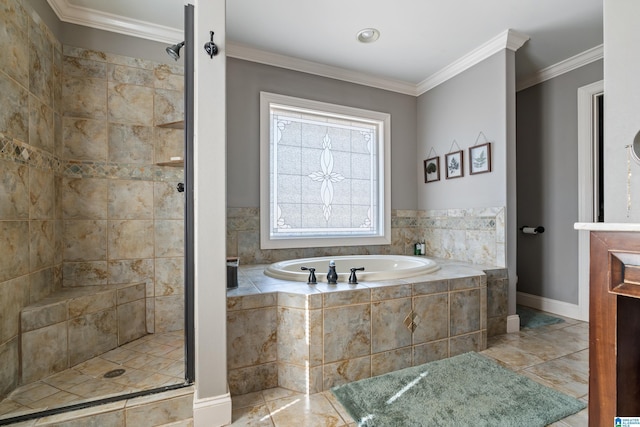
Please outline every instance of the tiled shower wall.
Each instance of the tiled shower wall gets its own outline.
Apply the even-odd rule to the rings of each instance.
[[[19,313],[24,307],[36,302],[62,286],[93,285],[144,281],[146,285],[148,331],[169,331],[183,328],[183,196],[174,189],[183,178],[183,168],[160,167],[154,164],[183,154],[183,131],[160,128],[156,125],[183,119],[183,80],[181,67],[75,48],[61,45],[26,2],[15,0],[0,0],[0,157],[0,362],[0,397],[15,388],[19,377]]]
[[[362,254],[389,254],[414,255],[414,244],[419,241],[425,241],[427,256],[464,261],[492,266],[504,267],[506,263],[505,250],[505,237],[504,207],[478,209],[456,209],[436,211],[392,210],[391,227],[391,245],[352,246],[340,247],[264,250],[260,250],[259,208],[227,208],[227,256],[238,256],[242,264],[256,264],[269,263],[283,260],[318,256]]]

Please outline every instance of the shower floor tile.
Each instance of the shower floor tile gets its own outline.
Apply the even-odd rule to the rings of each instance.
[[[119,394],[136,392],[184,382],[184,331],[150,334],[63,371],[50,376],[39,381],[21,386],[0,402],[0,419],[8,418],[24,414],[108,397]],[[115,369],[125,369],[124,374],[111,378],[104,378],[104,374]]]
[[[505,367],[529,377],[547,386],[576,397],[588,404],[588,323],[569,319],[562,323],[490,338],[487,349],[481,353],[492,358]],[[307,396],[281,388],[275,388],[233,397],[232,427],[251,426],[266,426],[283,427],[300,424],[302,418],[307,426],[357,426],[354,421],[329,391]],[[550,427],[585,427],[588,423],[588,408],[553,424]]]

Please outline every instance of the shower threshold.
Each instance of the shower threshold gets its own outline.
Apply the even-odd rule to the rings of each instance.
[[[184,383],[184,352],[184,330],[170,332],[150,334],[39,381],[23,385],[17,388],[0,402],[0,420],[60,407],[158,388],[171,385]],[[117,370],[125,370],[118,376],[105,375]]]

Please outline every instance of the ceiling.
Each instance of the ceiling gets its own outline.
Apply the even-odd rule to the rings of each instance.
[[[227,0],[227,50],[243,51],[248,60],[252,53],[263,57],[272,54],[281,59],[310,61],[330,68],[415,87],[510,28],[531,38],[516,52],[516,81],[522,81],[555,64],[600,46],[599,55],[603,39],[603,0],[469,0],[324,0],[320,1],[280,0],[273,2],[261,0]],[[61,20],[169,43],[183,40],[183,0],[47,0]],[[380,30],[380,38],[375,43],[365,44],[356,41],[356,33],[367,26]]]

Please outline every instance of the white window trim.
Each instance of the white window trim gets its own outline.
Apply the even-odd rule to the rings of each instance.
[[[310,100],[265,92],[260,92],[260,225],[261,249],[277,249],[342,246],[387,245],[391,244],[391,212],[390,175],[391,171],[390,128],[390,114]],[[270,104],[279,104],[306,108],[316,111],[324,111],[339,115],[352,116],[378,120],[383,123],[380,135],[383,139],[380,151],[382,176],[379,176],[383,202],[379,208],[379,214],[383,216],[381,235],[375,236],[312,238],[270,239]]]

